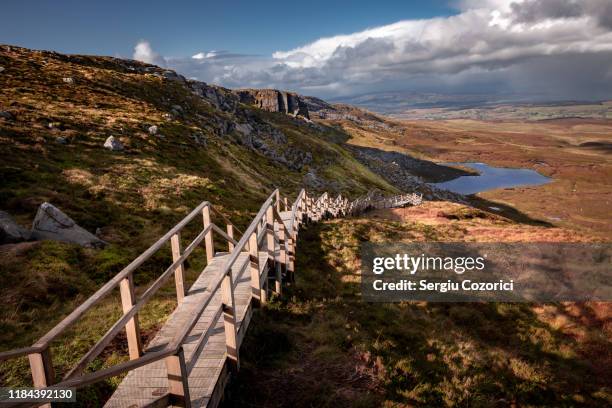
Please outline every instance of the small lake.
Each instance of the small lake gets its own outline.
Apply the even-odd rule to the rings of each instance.
[[[443,165],[457,166],[460,165],[475,170],[480,174],[472,176],[461,176],[452,180],[440,183],[432,183],[432,185],[438,188],[466,195],[482,192],[495,189],[522,186],[529,186],[546,184],[552,179],[542,175],[536,171],[529,169],[522,169],[493,167],[483,163],[443,163]]]

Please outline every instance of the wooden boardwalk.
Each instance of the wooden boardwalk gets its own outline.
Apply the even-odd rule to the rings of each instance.
[[[227,376],[226,355],[226,347],[223,316],[219,312],[221,308],[221,294],[217,292],[188,336],[183,346],[185,359],[188,363],[188,387],[192,407],[216,406],[223,390],[221,378]],[[168,374],[164,361],[157,361],[129,372],[105,407],[122,408],[143,407],[155,403],[159,397],[168,393]],[[218,254],[193,284],[183,302],[174,312],[152,341],[147,351],[162,349],[170,342],[177,331],[189,318],[203,301],[206,291],[221,274],[223,264],[229,259],[229,254]],[[236,323],[238,327],[238,347],[241,343],[252,316],[250,277],[247,266],[249,262],[248,253],[242,253],[232,268],[236,308],[237,308]],[[259,252],[259,268],[261,276],[265,278],[268,274],[268,252]],[[212,330],[198,351],[197,341],[210,326]]]
[[[1,352],[0,361],[27,356],[29,360],[34,388],[79,388],[122,375],[126,375],[105,406],[111,408],[161,407],[166,406],[201,407],[216,407],[222,399],[225,386],[232,372],[239,370],[240,362],[239,350],[250,322],[254,307],[265,304],[271,291],[281,296],[284,282],[293,282],[296,241],[301,223],[315,222],[327,217],[339,217],[358,213],[378,204],[370,196],[350,202],[341,196],[332,199],[326,192],[316,200],[302,190],[290,208],[287,199],[282,200],[276,189],[265,202],[246,230],[242,232],[208,202],[203,202],[155,243],[134,260],[30,347]],[[56,381],[52,353],[53,344],[86,313],[94,309],[99,302],[119,288],[123,314],[60,381]],[[143,307],[173,276],[176,288],[177,307],[144,350],[137,315]],[[133,277],[139,267],[160,251],[167,250],[169,244],[173,261],[141,295],[135,296]],[[122,330],[126,333],[130,360],[104,369],[89,371],[93,363]],[[205,249],[207,265],[190,288],[186,287],[184,264],[195,249],[201,246]],[[181,244],[181,231],[198,218],[202,221],[200,233],[184,249]],[[228,245],[228,252],[216,252],[213,233]],[[385,200],[384,206],[404,203],[406,195]],[[4,406],[43,406],[50,408],[50,403],[25,403]],[[226,225],[222,229],[213,221],[214,212]],[[235,231],[241,235],[240,241],[234,239]]]

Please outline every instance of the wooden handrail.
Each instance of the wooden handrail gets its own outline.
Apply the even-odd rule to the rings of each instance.
[[[132,318],[163,285],[170,277],[178,265],[180,265],[202,241],[205,235],[212,227],[208,227],[199,234],[185,250],[179,259],[167,268],[143,294],[132,307],[130,310],[123,314],[103,336],[79,361],[76,366],[65,375],[65,380],[79,374],[86,368],[88,364],[94,360],[123,328],[128,321]]]
[[[29,354],[40,352],[44,350],[44,348],[40,347],[31,346],[27,347],[0,352],[0,361],[2,361],[20,357],[25,356]]]
[[[211,206],[212,211],[214,212],[221,217],[225,222],[233,227],[235,231],[237,231],[241,236],[244,235],[242,231],[234,224],[222,213],[213,206]]]
[[[169,241],[173,235],[180,231],[204,209],[211,204],[205,201],[198,205],[195,209],[157,241],[146,250],[126,267],[117,274],[58,324],[37,341],[33,346],[45,349],[49,344],[52,341],[65,330],[77,321],[80,316],[81,316],[100,300],[110,293],[121,281],[140,266],[162,247],[165,243]]]
[[[231,237],[224,231],[216,225],[215,224],[211,224],[213,230],[220,234],[220,235],[228,241],[234,244],[235,245],[239,242],[232,237]]]

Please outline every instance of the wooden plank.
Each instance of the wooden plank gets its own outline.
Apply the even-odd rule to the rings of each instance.
[[[222,304],[225,330],[226,352],[231,364],[232,369],[237,371],[239,368],[239,358],[237,337],[236,318],[234,292],[231,272],[225,275],[221,289]]]
[[[277,231],[278,243],[279,250],[278,251],[276,266],[275,271],[275,291],[278,295],[282,295],[282,278],[283,268],[286,272],[287,259],[286,261],[285,238],[285,227],[284,223],[281,219],[280,222],[275,222],[275,231]]]
[[[265,293],[263,298],[261,292],[262,288],[260,282],[259,255],[258,247],[257,232],[253,232],[250,237],[248,245],[249,247],[249,255],[251,291],[251,295],[253,299],[256,303],[263,303],[262,299],[265,299]]]
[[[234,232],[233,234],[234,229],[233,228],[233,224],[227,224],[226,228],[228,236],[233,239],[234,237]],[[231,240],[229,241],[228,242],[228,251],[231,252],[234,250],[234,244]]]
[[[205,249],[206,251],[207,263],[210,263],[214,257],[214,245],[212,233],[211,229],[205,236],[204,241],[205,239]],[[209,206],[202,208],[203,223],[204,229],[212,225]]]
[[[180,262],[174,271],[176,292],[177,294],[177,303],[180,304],[183,300],[187,291],[186,287],[185,278],[185,272],[183,262]],[[171,237],[171,250],[172,254],[173,262],[177,262],[181,257],[181,253],[180,232],[178,232]]]
[[[44,388],[53,384],[55,375],[50,350],[47,349],[39,353],[29,354],[28,357],[30,365],[33,382],[33,386],[37,388]],[[45,408],[51,408],[51,403],[46,404],[40,405]]]
[[[275,268],[276,263],[275,260],[275,242],[274,219],[274,210],[273,206],[269,206],[266,211],[266,246],[268,253],[268,261],[271,268]],[[266,287],[267,285],[267,279],[266,281]]]
[[[126,333],[128,344],[129,357],[133,360],[139,358],[142,354],[142,345],[138,319],[138,315],[134,313],[134,316],[129,320],[125,326]],[[135,299],[133,279],[132,274],[130,274],[120,282],[120,292],[122,305],[122,309],[124,313],[128,312],[135,304]]]
[[[168,375],[168,388],[170,405],[174,407],[180,407],[191,408],[191,399],[189,394],[188,375],[183,350],[181,347],[177,354],[165,358],[166,367]]]

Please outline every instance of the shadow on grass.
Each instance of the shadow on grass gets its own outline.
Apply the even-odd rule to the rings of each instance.
[[[241,352],[243,369],[229,388],[225,407],[260,406],[287,406],[304,407],[400,404],[426,406],[473,406],[477,407],[510,406],[604,406],[610,403],[609,378],[599,376],[597,356],[590,359],[582,356],[580,343],[540,320],[531,304],[493,303],[364,303],[360,297],[360,286],[354,265],[360,240],[367,240],[367,231],[351,231],[351,236],[335,222],[310,226],[299,234],[296,269],[297,283],[283,298],[256,312]],[[361,379],[354,384],[331,368],[340,363],[344,373],[359,373]]]

